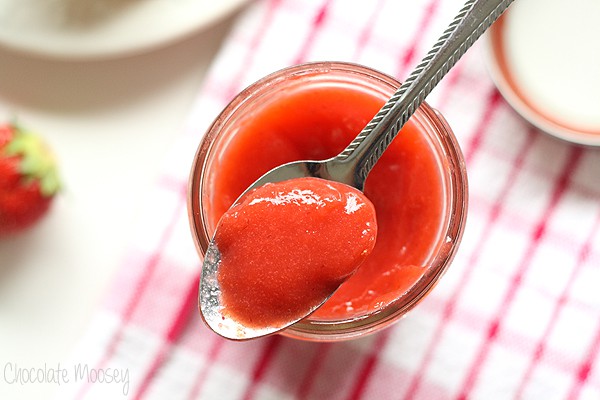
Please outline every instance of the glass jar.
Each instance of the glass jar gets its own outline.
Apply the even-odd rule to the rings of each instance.
[[[427,138],[439,164],[443,201],[443,211],[435,244],[428,254],[423,275],[408,289],[382,307],[368,312],[329,319],[309,317],[284,330],[280,334],[299,339],[321,341],[336,341],[360,337],[377,331],[388,326],[402,317],[429,293],[450,265],[461,239],[466,218],[468,193],[466,172],[463,157],[456,139],[444,118],[425,102],[415,113],[411,120]],[[328,85],[345,85],[372,92],[384,101],[392,95],[400,85],[397,80],[372,69],[355,64],[335,62],[321,62],[304,64],[284,69],[267,76],[245,89],[230,102],[212,124],[201,141],[192,166],[188,197],[188,210],[192,234],[199,254],[203,256],[217,224],[211,216],[211,208],[215,198],[214,177],[218,172],[217,162],[241,127],[243,117],[247,118],[267,101],[276,101],[298,85],[304,87]],[[395,140],[402,140],[401,135]]]

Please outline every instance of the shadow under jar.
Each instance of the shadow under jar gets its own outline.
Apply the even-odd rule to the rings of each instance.
[[[430,292],[450,265],[461,239],[466,218],[468,194],[464,160],[456,139],[444,118],[424,102],[392,142],[367,179],[364,193],[373,203],[377,212],[378,234],[375,249],[354,275],[316,312],[281,332],[284,336],[313,341],[336,341],[360,337],[387,327],[402,317]],[[355,64],[332,62],[320,62],[299,65],[278,71],[256,82],[237,95],[215,120],[201,141],[192,166],[188,198],[188,209],[192,233],[199,254],[203,256],[220,218],[243,191],[268,170],[287,162],[299,160],[321,160],[337,155],[350,143],[400,85],[395,79],[372,69]]]

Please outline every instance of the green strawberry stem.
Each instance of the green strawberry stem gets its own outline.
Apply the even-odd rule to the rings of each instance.
[[[41,194],[49,198],[57,193],[61,186],[58,171],[54,157],[48,148],[38,136],[13,123],[14,135],[11,141],[5,146],[4,151],[7,156],[16,156],[21,157],[19,168],[26,182],[39,180]]]

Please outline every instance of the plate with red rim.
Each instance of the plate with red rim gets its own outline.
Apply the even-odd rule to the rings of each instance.
[[[141,52],[180,39],[212,24],[233,12],[249,0],[48,0],[0,0],[0,45],[33,55],[64,59],[82,59],[107,58]]]
[[[600,78],[596,78],[600,69],[600,51],[594,31],[600,36],[600,2],[591,3],[584,0],[519,0],[487,32],[484,39],[487,66],[492,79],[507,102],[523,117],[541,130],[561,139],[583,145],[600,146]]]

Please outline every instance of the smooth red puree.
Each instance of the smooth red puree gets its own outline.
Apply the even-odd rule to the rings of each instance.
[[[343,184],[315,178],[298,178],[257,188],[229,209],[220,220],[214,241],[222,254],[218,278],[222,294],[223,312],[247,327],[278,327],[300,319],[312,311],[334,292],[346,279],[352,275],[372,250],[375,244],[377,226],[374,207],[361,191]]]
[[[358,316],[385,306],[408,290],[427,270],[427,262],[438,246],[444,222],[444,197],[442,175],[442,164],[422,127],[410,120],[378,162],[367,179],[364,193],[375,206],[378,228],[376,246],[353,276],[347,280],[329,300],[312,315],[313,319],[337,320]],[[283,163],[303,159],[326,159],[341,152],[382,106],[387,98],[373,90],[352,86],[311,84],[281,91],[235,123],[236,133],[223,148],[220,155],[211,167],[214,192],[208,210],[209,229],[213,230],[220,218],[243,191],[265,172]]]

